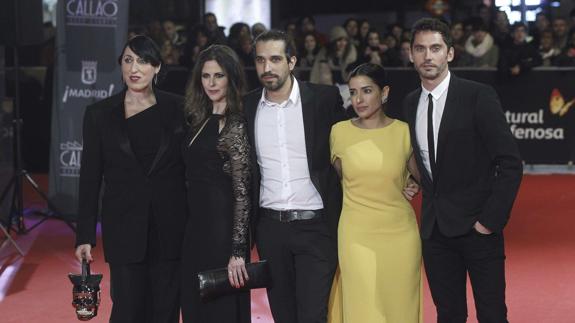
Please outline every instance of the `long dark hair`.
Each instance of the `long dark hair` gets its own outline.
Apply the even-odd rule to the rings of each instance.
[[[215,60],[224,72],[228,79],[228,84],[226,96],[226,106],[225,117],[233,113],[241,113],[243,108],[242,103],[242,96],[245,90],[246,83],[243,68],[236,53],[230,47],[223,45],[212,45],[199,53],[198,60],[193,69],[186,88],[185,101],[185,111],[188,121],[191,125],[192,131],[196,131],[212,112],[213,107],[211,101],[203,89],[201,76],[204,65],[207,61]]]

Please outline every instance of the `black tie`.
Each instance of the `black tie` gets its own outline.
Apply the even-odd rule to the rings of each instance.
[[[427,128],[428,150],[429,155],[430,165],[432,176],[435,169],[435,146],[434,142],[433,119],[433,97],[431,93],[428,95]]]

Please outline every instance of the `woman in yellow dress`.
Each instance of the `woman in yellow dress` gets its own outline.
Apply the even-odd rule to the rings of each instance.
[[[359,117],[334,124],[330,140],[333,165],[340,175],[343,188],[343,205],[338,230],[338,248],[340,275],[335,279],[332,300],[339,309],[330,308],[331,322],[358,323],[422,323],[421,280],[421,244],[415,214],[403,191],[410,172],[417,181],[419,176],[412,153],[409,129],[406,123],[388,117],[383,110],[390,88],[385,78],[385,71],[381,66],[369,63],[360,65],[350,75],[349,86],[353,108]]]

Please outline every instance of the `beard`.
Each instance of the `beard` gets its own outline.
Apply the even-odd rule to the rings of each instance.
[[[434,80],[436,79],[443,74],[443,73],[447,68],[447,63],[439,65],[435,65],[430,69],[426,68],[422,66],[417,67],[417,69],[420,75],[424,78],[430,80]]]
[[[260,81],[265,88],[269,91],[275,91],[279,89],[284,85],[286,81],[288,76],[281,77],[280,75],[269,73],[264,73],[260,75]],[[268,80],[264,80],[264,77],[268,77],[270,76],[276,78],[274,79]]]

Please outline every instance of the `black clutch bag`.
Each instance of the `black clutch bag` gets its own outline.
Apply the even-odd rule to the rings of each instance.
[[[264,260],[259,262],[249,263],[245,265],[249,278],[242,287],[238,288],[233,287],[229,281],[227,267],[205,271],[198,273],[199,285],[200,294],[202,301],[206,302],[222,296],[253,289],[269,287],[271,283],[271,279],[268,262]]]

